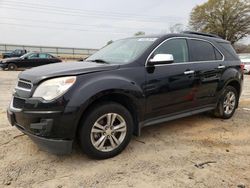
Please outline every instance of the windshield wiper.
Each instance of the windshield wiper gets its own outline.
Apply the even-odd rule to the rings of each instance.
[[[99,63],[110,64],[108,62],[102,59],[94,59],[92,60],[87,60],[87,61]]]

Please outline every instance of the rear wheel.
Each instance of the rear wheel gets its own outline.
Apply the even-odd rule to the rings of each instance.
[[[126,108],[119,104],[111,102],[113,103],[104,103],[100,105],[96,105],[92,108],[90,110],[86,115],[81,123],[81,127],[79,131],[79,139],[81,147],[86,154],[94,158],[101,159],[109,158],[119,154],[128,144],[131,138],[133,129],[133,119],[130,113]]]
[[[11,63],[11,64],[8,65],[8,70],[9,70],[13,71],[17,69],[17,66],[16,65]]]
[[[237,91],[234,87],[230,86],[227,86],[224,91],[216,108],[214,113],[216,117],[218,117],[222,118],[227,119],[232,117],[238,105],[239,97],[239,95]]]

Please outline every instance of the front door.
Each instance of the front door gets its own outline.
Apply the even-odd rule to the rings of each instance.
[[[183,38],[173,38],[166,41],[159,46],[153,53],[149,59],[153,58],[157,54],[172,54],[174,58],[174,63],[162,65],[156,65],[153,67],[146,67],[146,77],[147,83],[145,88],[146,98],[146,109],[147,115],[146,119],[156,118],[156,117],[169,114],[173,114],[185,111],[193,108],[194,102],[194,97],[197,91],[197,84],[199,84],[199,78],[195,76],[194,64],[189,63],[189,53],[188,49],[187,40]]]
[[[36,62],[38,59],[38,53],[29,53],[31,54],[27,54],[29,55],[27,56],[20,62],[20,66],[18,67],[27,68],[36,66]]]

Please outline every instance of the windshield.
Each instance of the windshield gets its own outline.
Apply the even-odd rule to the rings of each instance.
[[[141,55],[157,38],[132,38],[128,39],[125,39],[119,40],[106,46],[85,60],[88,61],[94,61],[102,63],[117,64],[125,64],[131,62]]]
[[[24,59],[24,58],[29,56],[30,55],[34,53],[30,52],[28,53],[27,53],[21,56],[20,58]]]

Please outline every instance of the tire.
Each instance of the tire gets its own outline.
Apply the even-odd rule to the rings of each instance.
[[[78,138],[82,149],[84,153],[93,158],[98,159],[104,159],[113,157],[117,155],[123,151],[128,144],[131,139],[134,125],[132,116],[128,110],[123,106],[117,103],[111,102],[107,102],[98,105],[94,105],[84,116],[80,126],[81,126],[78,133]],[[110,123],[108,123],[108,119],[110,119]],[[119,142],[121,144],[115,144]],[[112,119],[114,120],[112,124]]]
[[[8,65],[8,70],[13,71],[17,70],[17,66],[16,65],[11,63],[11,64]]]
[[[216,108],[214,112],[214,115],[217,117],[225,119],[228,119],[232,117],[238,105],[239,99],[239,95],[237,91],[234,87],[230,86],[226,86],[226,87],[223,92],[220,98]],[[229,100],[230,98],[233,99],[234,97],[234,102]],[[232,105],[229,105],[230,104]]]

